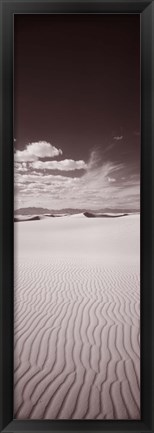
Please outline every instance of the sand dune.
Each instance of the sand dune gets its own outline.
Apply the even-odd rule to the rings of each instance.
[[[14,297],[15,301],[14,322],[14,414],[17,419],[140,419],[140,343],[139,238],[139,215],[132,215],[125,218],[104,219],[86,218],[82,215],[78,217],[47,218],[15,225],[15,272]]]

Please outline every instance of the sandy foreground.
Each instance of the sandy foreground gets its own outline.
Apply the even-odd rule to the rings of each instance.
[[[46,217],[38,221],[25,221],[15,223],[14,335],[14,417],[19,419],[140,419],[140,245],[140,215],[130,215],[119,218],[86,218],[83,214],[65,217],[55,218]]]

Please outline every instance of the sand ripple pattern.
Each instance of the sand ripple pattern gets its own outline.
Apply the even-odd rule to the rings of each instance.
[[[14,347],[14,413],[16,419],[140,419],[140,414],[140,301],[138,268],[135,264],[130,266],[123,264],[103,267],[103,262],[90,262],[78,258],[74,259],[52,257],[48,259],[36,259],[22,258],[18,261],[15,274]]]

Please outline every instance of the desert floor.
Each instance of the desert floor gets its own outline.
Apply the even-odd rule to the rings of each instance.
[[[116,218],[86,218],[83,214],[53,218],[45,217],[38,221],[16,222],[15,227],[14,334],[14,417],[19,419],[140,419],[140,273],[140,218],[137,214]]]

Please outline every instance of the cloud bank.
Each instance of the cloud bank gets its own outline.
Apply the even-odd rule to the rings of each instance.
[[[28,144],[25,150],[15,152],[15,174],[14,178],[15,192],[15,208],[22,207],[38,206],[56,209],[71,207],[89,209],[98,209],[109,208],[114,209],[119,208],[132,209],[139,209],[140,187],[140,179],[138,174],[132,172],[132,167],[126,166],[122,163],[114,162],[110,160],[107,161],[103,160],[102,153],[97,149],[92,150],[89,159],[87,155],[87,162],[81,159],[77,161],[71,159],[55,160],[54,157],[62,155],[62,150],[44,141],[40,142]],[[53,158],[44,162],[43,158]]]
[[[86,169],[87,167],[87,166],[83,160],[75,161],[71,159],[64,159],[66,160],[56,161],[38,161],[31,163],[31,167],[35,169],[39,169],[43,170],[45,169],[54,170],[67,171],[71,171],[76,169],[80,170],[81,169]]]
[[[101,209],[108,207],[113,209],[120,208],[127,208],[128,210],[134,208],[139,208],[139,195],[140,189],[139,182],[139,178],[135,179],[131,176],[125,180],[118,180],[123,169],[110,163],[104,163],[102,166],[93,170],[86,171],[85,174],[80,177],[70,177],[62,175],[54,175],[37,172],[25,173],[22,174],[17,172],[15,176],[16,196],[16,207],[21,206],[38,206],[58,209],[67,207]],[[111,177],[113,174],[117,176],[117,180]]]

